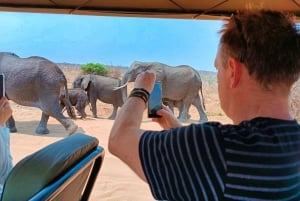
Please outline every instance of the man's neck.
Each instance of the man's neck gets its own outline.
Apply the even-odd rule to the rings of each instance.
[[[246,91],[241,91],[239,95],[236,94],[238,98],[235,103],[232,103],[231,111],[229,115],[235,124],[239,124],[242,121],[246,120],[250,120],[257,117],[267,117],[286,120],[290,120],[293,119],[289,112],[288,99],[288,94],[283,92],[281,89],[277,89],[270,91],[265,91],[260,88],[256,87],[250,87],[252,88]],[[238,103],[239,107],[236,107]]]

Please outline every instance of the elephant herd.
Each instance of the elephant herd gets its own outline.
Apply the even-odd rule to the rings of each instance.
[[[122,106],[127,97],[127,84],[134,81],[138,74],[147,70],[152,70],[156,72],[157,78],[162,84],[162,97],[165,104],[169,105],[171,109],[176,106],[179,110],[179,120],[186,121],[189,117],[188,112],[191,105],[194,105],[198,110],[200,118],[199,122],[203,122],[207,121],[207,117],[204,108],[202,88],[202,82],[199,73],[190,66],[184,65],[173,67],[157,62],[141,62],[135,61],[124,74],[121,80],[92,74],[84,75],[80,75],[72,82],[72,88],[67,88],[67,80],[61,69],[54,63],[42,57],[34,56],[26,58],[21,58],[14,53],[4,52],[0,52],[0,72],[5,73],[6,96],[15,103],[26,106],[36,107],[42,109],[42,115],[39,124],[36,129],[36,134],[45,134],[49,133],[47,123],[50,116],[59,121],[70,135],[77,130],[77,125],[71,120],[76,117],[74,107],[82,119],[86,117],[85,109],[88,105],[92,112],[93,117],[97,118],[97,100],[113,105],[113,109],[112,114],[107,118],[115,119],[118,108]],[[7,124],[11,132],[17,131],[14,119],[12,115]],[[63,109],[66,109],[70,118],[63,116]],[[200,99],[199,90],[201,94]]]

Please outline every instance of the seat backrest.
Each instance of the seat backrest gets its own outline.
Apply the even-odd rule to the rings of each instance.
[[[77,133],[51,144],[32,154],[26,157],[16,164],[8,176],[4,186],[1,201],[12,201],[16,200],[20,201],[25,200],[30,200],[34,201],[39,200],[88,200],[90,194],[99,171],[101,167],[104,156],[104,152],[103,148],[98,146],[99,141],[94,137],[79,133]]]

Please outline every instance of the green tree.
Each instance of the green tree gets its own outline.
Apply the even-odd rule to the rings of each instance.
[[[82,71],[86,74],[94,74],[99,75],[106,76],[108,72],[108,70],[103,64],[95,63],[88,63],[84,65],[83,65],[80,67]]]

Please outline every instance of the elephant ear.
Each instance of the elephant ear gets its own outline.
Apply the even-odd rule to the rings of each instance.
[[[81,88],[85,90],[87,90],[89,84],[91,80],[90,75],[88,75],[84,76],[84,77],[81,84]]]

